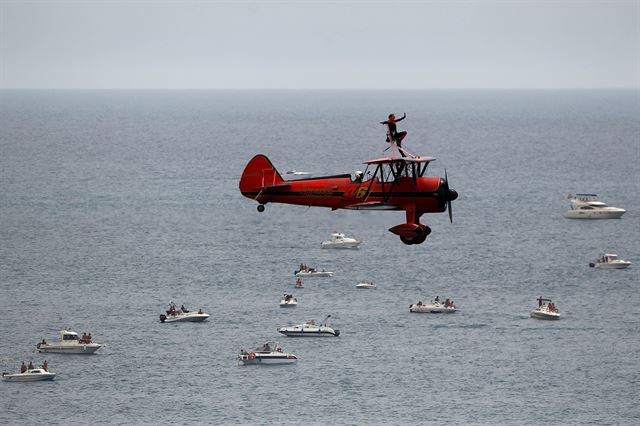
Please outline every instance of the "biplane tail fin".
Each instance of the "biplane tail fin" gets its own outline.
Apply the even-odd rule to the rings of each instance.
[[[263,189],[269,187],[285,184],[284,180],[268,158],[264,155],[258,154],[251,159],[247,164],[243,172],[239,183],[239,187],[242,194],[250,198],[256,198]]]

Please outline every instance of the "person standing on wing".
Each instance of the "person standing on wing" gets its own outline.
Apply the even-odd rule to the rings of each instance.
[[[406,118],[406,113],[404,113],[402,118],[396,119],[394,113],[390,113],[387,121],[379,122],[382,124],[386,124],[388,128],[387,138],[387,142],[395,142],[403,158],[405,155],[403,152],[401,145],[402,140],[406,137],[407,133],[406,131],[398,132],[397,131],[396,123]]]

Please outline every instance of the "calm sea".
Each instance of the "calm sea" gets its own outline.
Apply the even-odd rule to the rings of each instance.
[[[0,99],[0,369],[15,373],[22,361],[40,363],[47,359],[56,381],[28,384],[0,383],[0,424],[134,423],[279,424],[636,424],[640,423],[640,91],[426,91],[1,91]],[[422,246],[405,246],[387,229],[405,221],[403,212],[355,212],[270,204],[262,214],[238,192],[238,179],[248,159],[264,152],[281,171],[296,169],[321,175],[353,172],[386,149],[381,121],[391,112],[408,116],[398,127],[410,133],[404,145],[414,152],[437,157],[429,172],[447,176],[458,193],[451,225],[446,213],[422,216],[434,231]],[[563,219],[567,192],[594,192],[610,204],[628,209],[622,220],[574,221]],[[69,327],[107,345],[92,357],[33,353],[36,343]],[[236,365],[236,351],[273,339],[300,357],[297,365],[262,368]],[[279,336],[276,327],[330,315],[342,335],[334,339],[293,339]],[[157,320],[170,300],[210,312],[210,321],[200,324],[162,324]],[[436,296],[453,298],[461,311],[447,316],[409,314],[409,304]],[[307,280],[303,290],[293,291],[293,271],[301,262],[336,272],[334,278]],[[333,230],[365,240],[359,250],[344,252],[319,249]],[[528,316],[539,296],[552,298],[563,314],[559,322],[535,321]],[[627,270],[600,271],[587,266],[605,250],[635,263]],[[297,309],[279,309],[279,297],[288,290],[300,300]],[[374,280],[377,290],[355,290],[359,280]]]

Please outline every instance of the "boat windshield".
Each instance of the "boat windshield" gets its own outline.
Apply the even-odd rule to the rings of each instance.
[[[78,336],[75,334],[64,334],[63,336],[63,340],[79,340]]]

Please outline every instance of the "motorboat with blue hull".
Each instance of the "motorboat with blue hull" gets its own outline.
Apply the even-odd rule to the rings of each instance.
[[[290,364],[297,362],[297,356],[291,353],[284,352],[278,343],[268,342],[250,351],[241,350],[237,358],[239,363],[243,365],[267,365]]]
[[[81,337],[76,332],[68,330],[61,330],[59,341],[51,342],[46,342],[43,338],[43,341],[37,344],[37,351],[44,353],[78,354],[93,354],[104,345],[93,342],[90,334],[87,336],[86,334]]]
[[[327,321],[332,315],[328,315],[322,323],[318,324],[315,320],[310,320],[302,324],[292,325],[279,328],[278,332],[287,336],[288,337],[336,337],[340,335],[340,331],[327,325]]]

